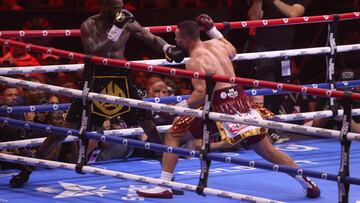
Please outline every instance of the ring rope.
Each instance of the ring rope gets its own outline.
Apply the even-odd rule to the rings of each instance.
[[[245,90],[246,94],[250,96],[262,95],[266,96],[267,95],[271,95],[286,94],[290,93],[292,92],[283,90],[265,89],[252,89],[250,90]],[[360,80],[355,80],[351,81],[345,81],[337,82],[336,84],[337,89],[338,88],[355,87],[360,86],[359,84]],[[318,84],[311,84],[303,85],[301,86],[308,87],[319,88],[326,89],[330,89],[330,85],[327,83],[322,83]]]
[[[331,51],[330,47],[313,47],[315,48],[310,48],[294,49],[273,51],[257,52],[236,54],[236,56],[232,59],[233,61],[250,60],[270,58],[288,57],[297,56],[312,55],[325,54],[329,54]],[[36,66],[8,67],[0,69],[0,75],[22,74],[25,73],[34,73],[30,71],[33,71],[36,73],[47,73],[52,71],[57,72],[66,72],[82,70],[85,64],[67,64],[65,65],[56,65]],[[164,59],[136,60],[129,62],[140,63],[145,63],[149,65],[171,66],[174,65],[184,64],[188,62],[189,58],[187,56],[183,61],[179,63],[173,62],[169,62]],[[337,48],[337,52],[341,53],[345,52],[356,51],[360,50],[360,44],[350,44],[348,45],[339,45]]]
[[[4,142],[0,142],[0,150],[17,148],[26,147],[33,147],[41,145],[45,138],[33,138],[35,139],[31,139],[12,141]],[[129,128],[127,129],[110,130],[106,130],[102,133],[107,136],[115,136],[128,137],[145,134],[142,128]],[[172,126],[170,125],[164,125],[162,126],[156,126],[158,132],[160,133],[164,133]],[[68,142],[77,141],[79,137],[71,136],[67,136],[67,138],[62,142]],[[43,126],[39,126],[43,128],[45,127],[47,131],[47,133],[51,132],[53,126],[49,125],[47,127]],[[41,124],[44,125],[46,124]]]
[[[83,166],[82,170],[85,172],[100,175],[113,177],[123,179],[131,180],[144,183],[148,183],[168,187],[194,192],[196,189],[195,185],[181,183],[152,178],[144,176],[137,175],[121,172],[103,169],[95,167],[87,166]],[[71,170],[75,170],[76,165],[67,163],[46,160],[24,157],[6,154],[0,153],[0,160],[17,163],[53,168],[59,168]],[[266,203],[283,203],[279,201],[248,195],[209,188],[205,188],[204,191],[205,194],[212,195],[225,198],[234,199],[251,202]]]
[[[62,72],[68,72],[82,70],[83,68],[83,64],[70,64],[66,65],[61,65],[39,66],[34,66],[16,67],[0,68],[0,75],[24,74],[31,73],[39,73]],[[263,95],[270,95],[285,94],[290,92],[283,90],[265,89],[252,89],[250,90],[245,90],[245,93],[250,96]],[[360,80],[353,80],[351,81],[342,81],[335,84],[337,88],[342,88],[360,86]],[[321,83],[319,84],[307,84],[301,86],[308,87],[327,89],[330,89],[330,83]],[[169,102],[180,102],[181,98],[176,97],[176,100],[173,100],[169,98]],[[167,103],[158,99],[154,97],[154,102],[161,103]],[[189,95],[183,95],[182,98]],[[165,96],[161,98],[166,98]]]
[[[38,105],[28,106],[16,106],[0,107],[0,115],[9,114],[20,114],[28,112],[45,112],[63,110],[68,110],[71,104],[69,103],[65,103],[61,104]],[[323,111],[307,112],[288,114],[279,115],[275,115],[273,119],[269,120],[283,121],[282,122],[302,120],[318,118],[326,118],[333,117],[333,111],[329,110],[325,110]],[[172,103],[178,101],[177,96],[175,97],[164,97],[165,100],[161,100],[163,99],[158,97],[159,101],[155,103]],[[352,109],[352,116],[360,116],[360,108],[358,109]],[[144,101],[154,102],[157,98],[144,98]],[[343,110],[339,109],[337,118],[343,116]],[[187,95],[181,98],[186,99]]]
[[[250,60],[270,58],[288,57],[297,56],[312,55],[329,54],[331,51],[330,47],[315,47],[313,48],[308,48],[294,49],[284,50],[272,51],[258,52],[246,53],[236,54],[236,56],[232,59],[233,61]],[[172,62],[168,62],[164,59],[141,60],[136,60],[131,62],[140,63],[145,63],[151,65],[158,65],[165,66],[170,65],[185,64],[189,59],[187,56],[182,62],[178,63]],[[351,44],[347,45],[341,45],[337,47],[339,53],[354,51],[356,51],[360,50],[360,44]]]
[[[52,65],[36,66],[32,66],[4,67],[0,68],[0,75],[11,75],[22,74],[41,73],[45,73],[64,72],[74,72],[83,70],[84,66],[84,64],[66,64],[62,65]]]
[[[28,112],[42,112],[55,111],[68,110],[71,104],[72,103],[64,103],[62,104],[50,104],[40,105],[22,106],[8,106],[0,107],[0,115],[5,114],[20,114]]]
[[[281,115],[277,115],[271,120],[275,120],[280,119],[278,120],[284,122],[291,121],[304,120],[317,118],[328,118],[333,117],[333,111],[329,110],[324,110],[326,111],[307,112],[303,113],[287,114]],[[360,116],[360,109],[352,109],[352,116]],[[342,117],[344,112],[343,110],[339,109],[337,118],[338,118]]]
[[[333,15],[321,15],[317,16],[309,16],[289,18],[268,19],[258,20],[245,21],[227,22],[230,29],[252,28],[255,27],[264,27],[286,25],[304,24],[317,23],[323,23],[332,22],[334,19]],[[4,31],[0,31],[0,37],[5,38],[14,38],[18,37],[22,38],[31,37],[76,37],[80,36],[80,29],[67,29],[65,30],[26,30]],[[157,33],[174,32],[176,29],[176,25],[166,25],[164,26],[157,26],[143,27],[147,30],[153,33]],[[346,13],[338,14],[340,21],[360,19],[360,12],[352,12],[350,13]],[[216,29],[224,29],[225,27],[224,23],[215,23]]]
[[[211,120],[215,120],[239,123],[281,130],[305,134],[339,139],[340,131],[297,125],[264,120],[258,120],[243,118],[237,115],[230,115],[212,112],[208,115]],[[89,100],[109,103],[129,106],[144,109],[153,110],[175,114],[193,116],[198,118],[202,118],[202,110],[191,109],[177,106],[154,103],[127,98],[125,98],[91,92],[87,95]],[[18,86],[31,89],[35,89],[77,98],[82,98],[82,91],[74,89],[54,86],[33,82],[4,77],[0,76],[0,82],[14,86]],[[347,137],[348,140],[356,141],[360,141],[360,134],[353,133],[349,133]]]
[[[302,113],[292,114],[280,115],[276,115],[272,120],[278,120],[284,122],[301,120],[319,118],[327,118],[332,117],[333,112],[330,110],[322,111]],[[41,144],[45,138],[35,138],[37,139],[21,140],[17,141],[1,142],[0,145],[0,150],[21,147],[28,147],[37,146]],[[131,136],[140,135],[144,133],[143,128],[127,128],[129,129],[106,130],[104,131],[104,135],[123,136]],[[156,126],[158,133],[165,133],[172,125],[165,125],[163,126]],[[352,116],[360,116],[360,109],[352,109]],[[67,142],[74,141],[78,140],[77,137],[72,137],[74,138],[64,141]],[[343,110],[338,110],[338,117],[341,117],[343,114]],[[51,126],[48,126],[50,133],[51,131]]]
[[[10,141],[4,142],[0,142],[0,151],[3,150],[5,150],[17,148],[28,148],[33,147],[40,146],[46,138],[45,137],[43,138],[38,138],[22,140]],[[71,142],[78,141],[78,137],[74,136],[67,136],[65,140],[62,142]],[[52,126],[48,126],[50,127],[48,129],[51,131]]]
[[[320,172],[306,169],[296,168],[288,166],[268,163],[264,162],[259,162],[252,160],[248,160],[237,157],[226,156],[226,155],[215,153],[209,153],[207,156],[210,160],[247,166],[279,172],[298,175],[303,175],[316,178],[333,181],[337,181],[337,175],[333,174]],[[114,143],[122,144],[126,144],[134,147],[161,152],[174,153],[180,155],[194,157],[199,157],[199,152],[194,150],[185,149],[183,148],[171,147],[160,144],[145,142],[137,140],[113,136],[107,136],[93,132],[87,132],[85,136],[90,139],[93,139],[101,141],[106,141]],[[48,125],[34,123],[18,120],[0,117],[0,122],[20,127],[24,127],[38,130],[43,131],[47,130]],[[76,135],[80,132],[78,130],[63,128],[54,126],[54,130],[52,132],[56,134],[71,135]],[[346,177],[344,182],[351,184],[360,185],[360,178],[350,177]]]
[[[344,97],[344,92],[335,90],[329,90],[317,88],[305,87],[297,85],[272,82],[267,81],[236,77],[231,77],[223,75],[214,74],[211,78],[217,82],[226,82],[228,83],[242,85],[258,87],[264,87],[281,90],[282,89],[295,92],[305,93],[313,95],[323,96],[330,97]],[[99,64],[122,67],[127,69],[140,70],[175,76],[180,76],[188,78],[192,78],[205,80],[206,76],[206,73],[195,72],[187,70],[158,66],[156,66],[140,63],[135,63],[127,61],[101,57],[97,56],[93,56],[90,60],[95,64]],[[0,39],[0,43],[23,48],[29,51],[31,50],[39,52],[45,52],[49,54],[59,55],[59,56],[72,58],[73,59],[84,59],[85,55],[80,53],[66,51],[53,48],[46,47],[9,40]],[[351,100],[360,100],[360,94],[354,92],[351,96]]]

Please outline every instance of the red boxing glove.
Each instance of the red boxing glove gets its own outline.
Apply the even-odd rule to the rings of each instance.
[[[223,38],[223,37],[222,33],[218,31],[216,27],[215,28],[214,23],[210,16],[206,14],[199,14],[201,15],[197,16],[196,21],[199,25],[200,26],[205,28],[206,32],[210,38],[214,39],[218,39]]]
[[[206,31],[209,30],[214,27],[214,23],[210,16],[209,16],[206,14],[199,14],[201,15],[197,16],[196,21],[199,25],[200,26],[204,27]]]

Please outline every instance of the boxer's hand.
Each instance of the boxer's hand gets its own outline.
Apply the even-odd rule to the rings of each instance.
[[[204,27],[206,32],[210,38],[215,39],[219,39],[223,38],[223,35],[217,29],[214,25],[214,23],[210,16],[209,16],[206,14],[199,14],[201,15],[197,16],[196,21],[199,25],[200,27]]]
[[[206,31],[207,31],[213,28],[214,27],[214,23],[210,16],[209,16],[206,14],[199,14],[201,15],[197,16],[196,21],[199,25],[199,26],[204,27]]]
[[[165,58],[168,62],[172,62],[175,61],[176,63],[180,63],[184,58],[185,56],[183,52],[177,47],[176,46],[167,44],[163,48],[163,50],[165,54]]]
[[[121,29],[128,23],[134,22],[135,19],[133,14],[126,10],[123,9],[116,13],[113,23],[116,26]]]
[[[114,17],[113,25],[108,34],[108,38],[114,42],[118,40],[122,32],[123,27],[128,23],[130,23],[134,21],[134,16],[129,11],[122,9],[115,14],[115,19]]]

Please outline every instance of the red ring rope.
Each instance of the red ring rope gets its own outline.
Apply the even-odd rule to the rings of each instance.
[[[242,85],[258,87],[263,87],[280,90],[281,89],[289,91],[302,93],[306,93],[314,95],[330,97],[344,97],[344,92],[340,91],[323,89],[317,88],[306,87],[297,85],[272,82],[245,78],[235,77],[230,77],[222,75],[213,75],[212,79],[217,82],[225,82]],[[206,79],[206,73],[200,73],[181,69],[159,66],[151,65],[140,63],[131,62],[123,60],[114,59],[101,57],[97,56],[92,56],[91,59],[92,63],[114,66],[119,66],[131,69],[159,73],[176,76],[180,76],[189,78]],[[33,51],[51,54],[72,59],[76,59],[80,60],[84,59],[86,55],[81,53],[67,51],[54,48],[46,47],[37,45],[27,44],[21,42],[10,40],[0,39],[0,44],[4,46],[13,46],[17,47],[24,48],[28,51]],[[360,94],[356,93],[353,93],[350,98],[354,100],[360,100]]]
[[[333,15],[322,15],[320,16],[316,16],[287,18],[283,18],[263,20],[241,21],[233,22],[229,22],[230,29],[236,29],[256,27],[263,27],[284,25],[305,24],[314,23],[318,23],[331,22],[333,19]],[[5,38],[14,38],[19,37],[23,38],[32,37],[76,37],[80,36],[80,29],[68,29],[66,30],[27,30],[5,31],[0,31],[0,37]],[[176,25],[166,25],[164,26],[159,26],[143,27],[153,33],[175,32]],[[360,18],[360,12],[354,12],[350,13],[344,13],[338,15],[340,21],[349,20],[354,20]],[[219,29],[224,29],[224,23],[215,23],[215,26]]]

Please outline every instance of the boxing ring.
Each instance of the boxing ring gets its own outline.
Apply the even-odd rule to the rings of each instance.
[[[181,102],[187,95],[164,98],[153,98],[142,101],[106,95],[50,85],[31,82],[0,76],[0,82],[7,85],[32,89],[37,89],[47,92],[87,100],[103,102],[215,120],[234,122],[305,134],[328,139],[315,139],[276,145],[280,149],[288,152],[301,167],[297,168],[263,162],[251,151],[245,151],[226,153],[206,153],[206,160],[215,160],[209,170],[209,184],[203,191],[205,198],[190,192],[175,197],[170,201],[181,202],[185,200],[200,202],[233,202],[240,200],[247,202],[304,202],[309,200],[302,196],[300,189],[286,174],[278,174],[278,172],[318,178],[317,183],[322,191],[321,197],[311,201],[318,202],[348,201],[353,202],[360,201],[360,144],[359,146],[360,134],[350,132],[345,127],[340,131],[283,123],[287,121],[324,117],[341,116],[345,124],[351,116],[359,116],[359,109],[346,108],[335,112],[331,111],[302,113],[293,115],[277,115],[275,120],[260,121],[237,116],[167,105],[163,103]],[[164,202],[170,200],[146,199],[137,196],[134,190],[148,187],[145,183],[160,185],[182,190],[196,192],[198,175],[204,172],[199,169],[199,157],[204,157],[202,152],[135,140],[129,137],[143,132],[139,129],[112,130],[101,134],[93,132],[85,132],[86,138],[112,142],[155,151],[174,153],[193,158],[190,160],[180,161],[175,172],[177,180],[173,182],[152,178],[158,176],[160,169],[160,162],[135,158],[124,161],[120,160],[82,167],[82,171],[89,174],[83,175],[73,174],[76,165],[0,153],[0,161],[21,163],[48,168],[61,168],[57,170],[40,169],[34,171],[28,184],[20,189],[10,189],[7,184],[10,174],[1,174],[1,187],[6,193],[0,194],[0,202],[20,201],[20,199],[29,198],[33,201],[76,202],[96,202],[129,201]],[[94,56],[53,48],[19,42],[0,38],[0,45],[22,48],[26,50],[50,54],[71,59],[89,59],[92,63],[175,76],[207,80],[271,89],[255,89],[247,91],[247,95],[259,95],[282,94],[293,92],[343,99],[350,102],[360,100],[360,94],[338,91],[333,88],[358,86],[360,81],[356,80],[327,84],[295,85],[219,75],[208,77],[202,73],[167,67],[174,64],[164,60],[126,61]],[[359,12],[345,14],[253,21],[219,23],[215,25],[220,29],[228,28],[232,29],[241,28],[326,22],[332,24],[336,21],[360,19]],[[332,42],[330,46],[313,48],[241,54],[237,54],[234,60],[246,60],[292,56],[325,54],[334,56],[337,52],[359,51],[360,44],[336,46]],[[51,133],[69,135],[66,141],[78,141],[79,130],[69,129],[42,124],[26,122],[0,116],[0,123]],[[0,75],[24,74],[29,73],[66,72],[81,70],[84,66],[83,64],[31,67],[16,67],[0,69]],[[0,37],[70,37],[79,36],[79,30],[56,30],[52,31],[0,31]],[[16,113],[59,110],[67,109],[70,104],[60,104],[47,106],[11,107],[0,109],[0,114],[12,114]],[[28,140],[0,143],[0,149],[36,146],[41,143],[41,139]],[[175,30],[175,26],[147,27],[152,32],[171,32]],[[159,132],[165,132],[169,126],[159,126]],[[341,143],[341,152],[336,149]],[[332,183],[337,183],[339,187]]]

